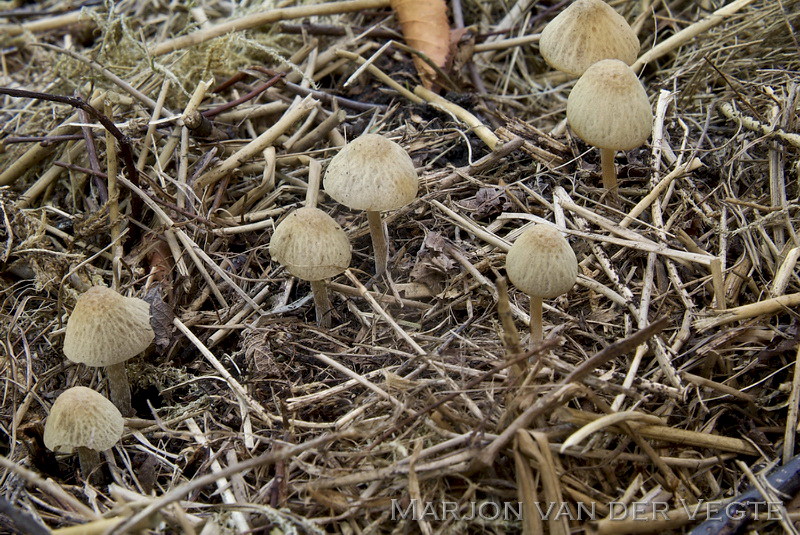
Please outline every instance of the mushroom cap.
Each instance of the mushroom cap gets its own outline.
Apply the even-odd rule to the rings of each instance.
[[[409,204],[417,195],[419,179],[412,160],[405,150],[398,144],[378,134],[364,134],[345,145],[331,160],[325,173],[323,184],[325,192],[336,201],[352,209],[375,211],[394,210]]]
[[[92,389],[77,385],[62,392],[55,401],[46,420],[43,439],[46,447],[51,451],[70,453],[76,448],[84,447],[97,451],[103,451],[111,448],[118,442],[122,435],[124,423],[121,413],[108,399]]]
[[[67,322],[63,351],[69,360],[95,367],[108,366],[121,363],[141,353],[153,342],[155,335],[150,323],[150,305],[141,299],[123,296],[111,289],[103,286],[94,286],[79,296],[75,307]]]
[[[520,290],[528,295],[544,298],[554,298],[568,292],[577,281],[577,259],[572,249],[566,240],[555,227],[545,224],[537,224],[523,233],[513,244],[506,257],[506,271],[511,282]]]
[[[540,52],[547,63],[556,70],[579,76],[592,64],[603,59],[618,59],[630,65],[636,60],[640,47],[638,38],[626,20],[602,0],[577,0],[558,15],[546,26],[542,32],[539,43]]]
[[[653,115],[646,91],[631,68],[618,60],[609,59],[600,61],[591,66],[577,81],[569,96],[567,106],[567,119],[573,131],[586,142],[601,149],[618,150],[630,150],[643,144],[647,139],[652,129]]]
[[[332,277],[341,273],[349,266],[351,259],[351,245],[345,232],[328,214],[317,208],[311,207],[304,207],[293,211],[278,225],[270,241],[269,249],[271,257],[284,266],[292,275],[307,281],[316,281]]]

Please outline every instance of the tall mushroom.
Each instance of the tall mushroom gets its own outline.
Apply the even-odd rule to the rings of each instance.
[[[323,280],[340,274],[349,266],[351,259],[351,247],[348,237],[341,227],[327,214],[316,207],[307,206],[293,211],[278,225],[270,241],[269,249],[271,257],[282,265],[294,276],[310,282],[314,298],[317,321],[321,327],[329,328],[332,307]]]
[[[591,64],[604,59],[618,59],[630,65],[636,60],[640,47],[637,36],[624,18],[602,0],[577,0],[558,15],[546,26],[542,32],[539,43],[540,52],[547,63],[555,69],[579,77]]]
[[[567,118],[570,126],[575,133],[586,142],[601,149],[601,163],[604,188],[615,192],[617,181],[614,159],[615,152],[619,150],[630,150],[643,144],[650,134],[652,127],[653,115],[646,91],[630,67],[621,61],[613,59],[599,61],[589,67],[577,81],[568,98],[567,109]]]
[[[515,286],[530,297],[530,329],[532,342],[542,340],[542,298],[555,298],[569,291],[577,280],[577,260],[574,252],[566,240],[555,227],[545,224],[537,224],[520,235],[510,249],[506,258],[506,269],[508,277]]]
[[[352,209],[366,210],[376,261],[376,271],[379,276],[386,272],[388,258],[388,250],[380,212],[400,208],[408,204],[416,197],[418,189],[418,176],[412,160],[405,150],[398,144],[378,134],[364,134],[345,145],[337,155],[333,157],[327,168],[323,182],[325,192],[336,201]]]
[[[71,453],[77,448],[81,472],[84,479],[90,478],[100,463],[99,452],[107,450],[114,446],[121,438],[124,426],[124,422],[120,411],[106,398],[92,389],[77,385],[62,392],[55,401],[46,420],[43,438],[46,447],[55,452]]]
[[[141,299],[123,296],[111,289],[103,286],[94,286],[79,296],[75,307],[67,323],[63,349],[66,357],[72,361],[94,367],[106,367],[110,399],[125,416],[132,416],[131,396],[125,364],[126,361],[144,351],[153,342],[155,335],[150,323],[150,305]]]

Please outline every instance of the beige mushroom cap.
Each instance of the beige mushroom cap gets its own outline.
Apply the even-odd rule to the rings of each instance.
[[[84,447],[97,451],[104,451],[114,446],[122,436],[124,421],[118,409],[104,396],[89,388],[78,386],[66,390],[56,399],[46,420],[43,437],[45,445],[50,451],[70,453],[76,448]]]
[[[547,63],[556,70],[579,76],[592,64],[603,59],[618,59],[630,66],[636,59],[640,48],[640,44],[636,35],[626,20],[602,0],[577,0],[558,15],[544,28],[539,41],[540,52]]]
[[[270,241],[269,249],[271,257],[285,267],[292,275],[307,281],[316,281],[332,277],[341,273],[349,266],[351,259],[351,245],[345,232],[330,216],[318,208],[304,207],[291,212],[277,227]]]
[[[570,127],[584,141],[601,149],[618,150],[630,150],[640,146],[647,140],[652,128],[653,116],[650,104],[645,90],[632,69],[619,60],[603,60],[592,65],[577,81],[569,96],[567,106],[567,116]]]
[[[410,203],[417,195],[419,179],[412,160],[405,150],[398,144],[378,134],[364,134],[345,145],[331,160],[325,173],[323,184],[325,192],[336,201],[352,209],[372,211],[381,211],[398,209]]]
[[[102,286],[94,286],[79,296],[75,307],[67,323],[63,352],[69,360],[95,367],[108,366],[121,363],[141,353],[153,342],[155,335],[150,323],[150,305],[141,299],[126,297],[109,288]]]
[[[554,298],[568,292],[577,281],[577,259],[572,249],[566,240],[555,227],[545,224],[538,224],[525,231],[514,243],[506,256],[506,271],[511,282],[520,290],[528,295],[544,298]]]

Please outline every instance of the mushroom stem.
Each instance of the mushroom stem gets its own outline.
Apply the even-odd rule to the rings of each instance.
[[[316,207],[318,202],[319,191],[321,180],[321,166],[320,162],[312,158],[309,162],[308,184],[307,188],[305,204],[306,207]]]
[[[386,272],[388,259],[388,250],[381,217],[380,212],[367,210],[367,215],[368,221],[376,262],[376,274],[380,276]]]
[[[322,328],[327,329],[331,327],[331,316],[332,306],[325,283],[322,281],[311,281],[311,285],[315,307],[317,323]]]
[[[101,473],[97,469],[99,468],[101,461],[99,452],[91,448],[80,446],[82,447],[77,447],[80,468],[83,479],[93,484],[96,484],[100,482]]]
[[[617,179],[614,161],[615,151],[611,149],[601,149],[601,162],[603,186],[615,196],[617,193]]]
[[[124,362],[106,367],[109,389],[109,398],[118,409],[123,416],[130,417],[134,414],[131,402],[131,392],[127,374]]]
[[[543,328],[542,324],[543,310],[543,301],[541,297],[534,296],[530,296],[530,323],[531,343],[537,342],[543,340]]]

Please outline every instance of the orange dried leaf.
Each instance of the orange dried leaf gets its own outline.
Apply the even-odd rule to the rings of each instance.
[[[445,0],[391,0],[391,5],[401,26],[406,43],[411,47],[427,55],[438,67],[445,68],[450,50],[450,30]],[[435,70],[419,57],[415,56],[414,62],[424,86],[430,89],[436,76]]]

